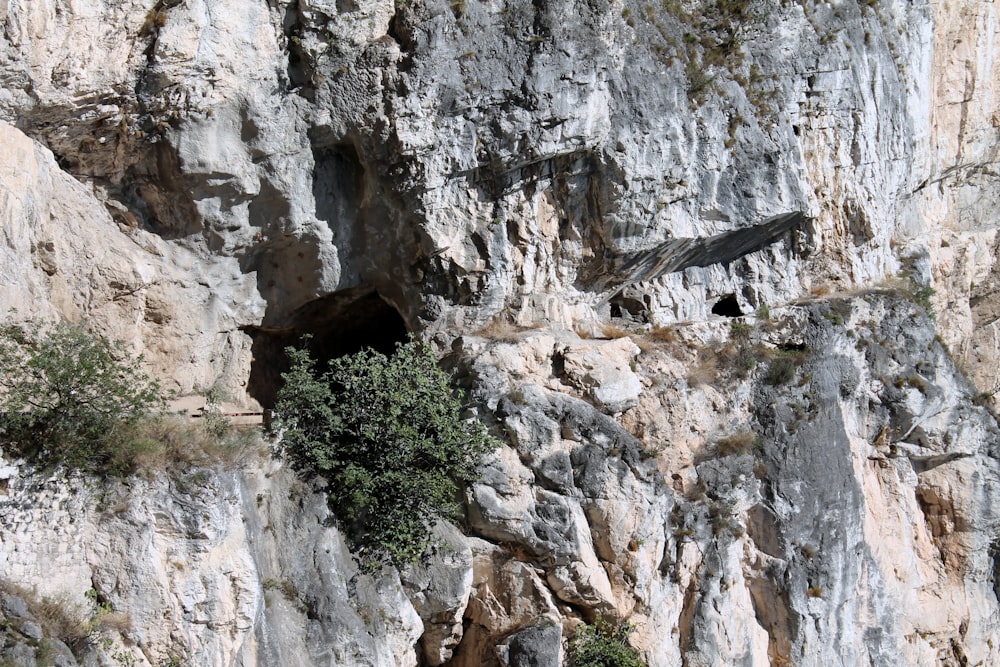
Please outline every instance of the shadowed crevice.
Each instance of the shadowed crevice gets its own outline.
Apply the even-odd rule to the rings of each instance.
[[[272,406],[281,383],[281,375],[289,366],[284,349],[289,346],[300,346],[309,335],[307,345],[322,371],[329,360],[370,348],[386,354],[393,353],[397,343],[407,340],[408,330],[399,312],[370,287],[360,287],[341,291],[310,301],[293,312],[287,319],[287,325],[280,327],[253,327],[248,329],[253,341],[253,358],[247,392],[267,409]]]

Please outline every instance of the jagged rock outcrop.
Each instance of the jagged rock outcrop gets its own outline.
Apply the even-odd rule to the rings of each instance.
[[[555,665],[567,660],[567,638],[578,623],[601,615],[634,623],[632,642],[650,664],[998,664],[1000,521],[996,508],[998,429],[989,411],[1000,353],[997,329],[997,15],[988,2],[626,2],[207,0],[0,1],[0,310],[13,317],[67,318],[123,340],[181,394],[218,387],[239,403],[271,403],[285,346],[312,332],[315,352],[328,358],[371,344],[386,350],[412,330],[429,337],[472,392],[482,418],[508,441],[468,493],[464,530],[439,526],[444,545],[422,566],[371,576],[358,572],[320,496],[269,459],[234,470],[176,470],[105,489],[12,464],[0,469],[0,577],[37,596],[65,596],[87,615],[98,601],[132,617],[130,626],[110,629],[103,664],[368,665]],[[4,656],[28,662],[38,651],[23,623],[5,636]]]
[[[550,333],[527,330],[501,340],[465,337],[458,358],[474,360],[466,370],[484,404],[510,439],[469,494],[468,538],[442,526],[443,545],[426,564],[373,576],[358,572],[319,495],[272,462],[255,462],[242,472],[192,470],[106,488],[89,488],[76,479],[50,481],[17,467],[6,467],[0,546],[5,576],[36,586],[36,596],[67,596],[84,604],[89,589],[132,621],[115,646],[147,665],[178,655],[192,664],[560,664],[572,618],[627,618],[637,627],[632,639],[650,664],[821,664],[835,658],[865,664],[990,664],[1000,658],[993,642],[999,609],[994,581],[1000,520],[994,495],[1000,480],[1000,429],[957,370],[920,308],[899,294],[876,293],[791,307],[748,325],[746,338],[731,338],[726,321],[683,327],[671,336],[637,336],[636,375],[647,378],[638,405],[616,419],[587,401],[588,393],[555,361],[566,345]],[[740,364],[749,349],[760,364],[751,370]],[[620,350],[622,339],[589,343]]]

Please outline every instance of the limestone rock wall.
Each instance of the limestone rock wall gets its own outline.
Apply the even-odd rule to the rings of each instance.
[[[995,13],[980,3],[782,3],[775,1],[669,3],[661,7],[576,2],[548,3],[359,3],[348,8],[325,2],[119,2],[82,5],[55,0],[39,4],[4,3],[0,117],[52,150],[61,168],[84,182],[119,224],[149,232],[199,257],[199,269],[243,279],[238,288],[211,281],[219,296],[244,306],[248,287],[258,304],[234,315],[235,326],[281,328],[306,303],[353,289],[375,289],[414,328],[470,330],[498,317],[533,324],[570,326],[618,314],[656,324],[703,319],[720,299],[733,294],[745,313],[814,292],[869,286],[898,271],[901,257],[928,256],[922,279],[942,287],[937,306],[955,315],[946,339],[985,390],[996,350],[990,317],[996,142],[994,57]],[[807,214],[809,222],[744,259],[660,275],[652,268],[622,284],[601,269],[672,240],[701,240],[752,226],[793,210]],[[218,357],[238,329],[223,325],[197,343]],[[239,387],[248,357],[213,370],[226,387]],[[11,284],[42,280],[37,268]]]
[[[4,465],[0,559],[5,579],[33,588],[36,597],[70,600],[85,614],[96,599],[130,619],[95,649],[113,664],[135,664],[330,665],[559,665],[576,624],[600,616],[634,623],[633,643],[650,665],[703,664],[991,664],[1000,658],[994,640],[1000,618],[995,582],[1000,526],[996,497],[1000,432],[992,414],[974,403],[975,389],[961,376],[920,307],[894,293],[874,293],[784,308],[737,331],[720,321],[628,338],[600,340],[529,330],[492,338],[464,337],[456,354],[489,419],[510,439],[469,492],[466,534],[442,525],[440,546],[421,565],[371,576],[358,571],[321,496],[273,460],[249,461],[238,470],[184,469],[110,486]],[[595,364],[591,385],[581,384],[573,359],[603,353],[609,361]],[[632,400],[624,411],[612,411],[598,388]],[[760,363],[751,369],[740,360],[749,349]],[[637,396],[622,378],[643,377]]]
[[[481,416],[509,441],[470,492],[464,530],[441,526],[444,547],[425,565],[373,578],[359,575],[317,495],[270,461],[236,471],[178,472],[103,492],[10,465],[0,537],[0,575],[87,607],[89,590],[134,619],[95,660],[137,664],[352,664],[555,665],[566,659],[566,640],[576,623],[602,615],[635,623],[633,641],[650,664],[997,664],[997,427],[986,409],[997,381],[997,15],[990,2],[622,1],[156,0],[0,0],[0,308],[7,317],[67,318],[124,340],[181,394],[219,386],[237,401],[268,403],[280,365],[275,350],[304,332],[357,345],[384,335],[387,313],[429,338],[475,396]]]

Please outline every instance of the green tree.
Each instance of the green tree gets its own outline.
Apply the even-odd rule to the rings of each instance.
[[[45,464],[63,463],[73,468],[117,474],[131,472],[132,458],[127,439],[129,428],[150,411],[163,409],[164,399],[159,383],[142,370],[142,358],[130,356],[123,343],[89,333],[82,325],[61,323],[48,325],[33,321],[18,325],[0,326],[0,441],[8,452],[33,459]]]
[[[570,644],[571,664],[575,667],[646,667],[636,649],[629,645],[628,638],[635,628],[629,623],[615,624],[606,619],[600,618],[592,625],[586,625],[575,634]]]
[[[456,518],[460,514],[459,487],[478,478],[483,457],[498,445],[481,423],[462,419],[462,401],[453,393],[449,375],[441,369],[427,344],[413,340],[398,346],[394,355],[388,357],[371,349],[330,361],[328,370],[320,373],[307,350],[290,348],[286,351],[292,363],[275,403],[276,429],[281,435],[283,449],[295,469],[304,474],[321,476],[326,482],[330,505],[344,526],[355,551],[370,570],[386,562],[399,565],[416,560],[431,543],[431,529],[435,520]]]

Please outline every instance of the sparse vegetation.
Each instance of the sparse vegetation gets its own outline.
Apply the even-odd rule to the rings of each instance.
[[[416,560],[430,544],[432,523],[440,519],[453,519],[459,515],[458,493],[461,484],[478,479],[482,459],[498,445],[481,423],[462,419],[463,404],[451,389],[449,375],[441,369],[428,345],[414,340],[398,346],[391,358],[370,349],[331,361],[326,372],[319,371],[306,349],[287,348],[291,363],[276,401],[276,431],[281,434],[283,451],[299,473],[325,479],[329,501],[366,569],[375,570],[384,563],[399,565]]]
[[[936,292],[932,287],[924,285],[916,289],[912,292],[912,298],[914,302],[924,309],[930,318],[933,319],[936,317],[933,306],[932,299]]]
[[[0,592],[19,598],[24,602],[30,615],[38,624],[44,636],[38,641],[36,657],[39,664],[45,664],[45,657],[55,657],[56,652],[51,645],[51,639],[62,641],[78,658],[101,637],[108,637],[110,633],[126,633],[132,631],[132,620],[129,614],[117,611],[93,589],[86,593],[86,601],[79,602],[64,594],[53,596],[39,596],[35,591],[6,580],[0,580]]]
[[[716,441],[716,451],[721,456],[729,456],[746,454],[751,452],[756,447],[762,445],[762,441],[758,435],[749,431],[723,437]]]
[[[259,428],[240,429],[232,425],[229,420],[220,414],[218,423],[210,428],[207,422],[195,423],[182,416],[166,414],[148,416],[130,426],[125,436],[132,443],[131,448],[134,454],[131,460],[131,467],[137,471],[188,469],[194,466],[210,466],[218,463],[239,464],[256,452],[265,451]]]
[[[689,369],[686,377],[688,385],[692,387],[711,385],[715,380],[718,374],[718,354],[711,350],[702,350],[699,354],[697,363]]]
[[[796,371],[796,367],[792,360],[785,357],[778,357],[769,363],[764,379],[767,384],[774,386],[778,386],[788,384],[794,378]]]

